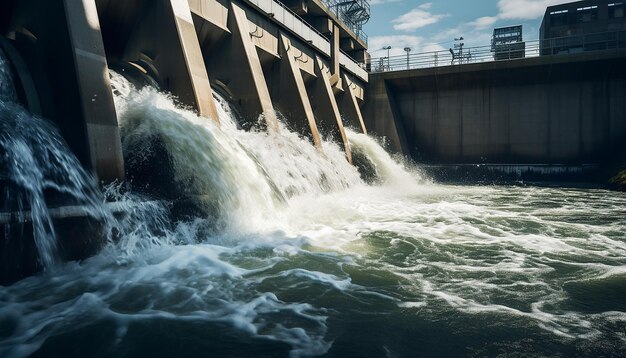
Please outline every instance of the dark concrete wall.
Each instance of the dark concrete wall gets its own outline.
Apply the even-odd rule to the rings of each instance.
[[[481,163],[536,164],[583,164],[607,162],[624,154],[626,147],[626,50],[565,56],[551,56],[496,62],[374,74],[371,75],[365,114],[368,128],[377,134],[388,138],[391,149],[405,153],[422,163],[445,164]]]
[[[18,87],[25,85],[23,79],[27,77],[32,83],[31,90],[24,90],[29,98],[23,101],[30,111],[56,123],[69,147],[85,167],[93,171],[102,182],[107,183],[125,177],[120,137],[109,79],[108,67],[101,38],[94,0],[70,0],[58,1],[36,0],[9,0],[0,5],[0,36],[4,45],[12,48],[14,53],[21,58],[21,66],[15,66],[18,70]],[[37,102],[37,108],[33,108],[32,102]]]

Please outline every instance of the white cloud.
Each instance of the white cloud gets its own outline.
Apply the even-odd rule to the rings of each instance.
[[[455,42],[454,38],[464,37],[463,43],[468,47],[483,46],[490,44],[492,35],[491,30],[477,28],[470,23],[463,23],[455,27],[446,29],[432,36],[430,40],[434,42],[441,43],[446,49],[452,47]]]
[[[436,23],[448,15],[438,14],[433,14],[429,11],[432,6],[432,3],[425,3],[400,16],[392,21],[394,24],[393,26],[395,30],[406,31],[411,31]]]
[[[372,5],[379,5],[389,3],[400,2],[404,0],[371,0],[370,3]]]
[[[498,7],[499,11],[498,18],[503,19],[522,19],[526,20],[535,19],[543,15],[547,7],[568,2],[565,0],[498,0]]]
[[[495,16],[486,16],[477,19],[467,24],[478,30],[486,29],[495,24],[499,17]]]
[[[419,8],[417,9],[428,10],[431,8],[432,8],[432,2],[430,3],[425,3],[417,7]]]
[[[545,12],[547,7],[550,6],[566,2],[568,0],[499,0],[497,4],[499,12],[496,16],[487,16],[478,18],[466,24],[477,30],[483,30],[493,26],[498,20],[528,20],[535,19],[542,16]]]

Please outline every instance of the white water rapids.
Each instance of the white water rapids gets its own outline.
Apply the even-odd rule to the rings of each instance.
[[[374,139],[348,130],[351,147],[372,162],[378,177],[376,185],[366,185],[335,143],[324,142],[322,155],[310,142],[282,127],[279,134],[240,130],[226,103],[221,99],[220,126],[175,105],[172,99],[150,88],[133,90],[121,76],[114,75],[116,102],[125,148],[137,149],[142,138],[159,135],[172,158],[177,186],[184,192],[201,193],[205,204],[216,208],[218,220],[202,217],[174,222],[168,219],[169,204],[109,188],[108,197],[116,197],[127,214],[113,225],[122,233],[98,256],[0,288],[0,357],[23,357],[35,353],[40,355],[89,356],[316,356],[407,357],[419,355],[494,355],[518,352],[521,356],[556,355],[609,355],[626,348],[626,304],[621,299],[626,287],[626,195],[601,190],[518,187],[469,187],[435,185],[390,157]]]

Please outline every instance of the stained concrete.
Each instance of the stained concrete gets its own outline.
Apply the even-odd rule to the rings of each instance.
[[[31,92],[38,97],[39,108],[33,111],[57,123],[69,146],[84,166],[94,172],[102,182],[107,183],[124,177],[123,160],[118,126],[108,74],[108,66],[100,30],[99,20],[94,0],[60,1],[29,0],[11,2],[11,14],[5,14],[1,23],[2,33],[23,59],[24,69],[34,81],[35,90]]]
[[[626,50],[607,51],[565,56],[548,56],[506,61],[374,74],[370,75],[370,86],[365,111],[368,127],[377,134],[389,138],[392,149],[409,155],[421,163],[444,164],[497,163],[516,164],[568,164],[573,165],[608,162],[624,156],[626,150]],[[406,149],[402,143],[406,139]]]
[[[281,35],[279,49],[281,60],[277,69],[278,73],[274,75],[278,80],[274,88],[274,96],[276,104],[283,115],[291,119],[290,123],[301,133],[312,139],[312,143],[321,151],[321,141],[310,100],[302,74],[295,58],[294,49],[289,40],[283,35]]]
[[[344,117],[351,126],[362,133],[366,134],[368,133],[361,110],[359,102],[355,93],[356,86],[352,80],[344,73],[341,79],[343,94],[338,95],[341,97],[340,103],[341,103],[340,107]]]
[[[343,143],[348,161],[352,164],[352,156],[350,146],[347,139],[343,122],[337,101],[332,88],[330,70],[324,66],[319,56],[315,62],[315,71],[317,78],[312,85],[313,89],[309,92],[312,93],[312,102],[316,106],[315,111],[318,124],[322,133],[328,134],[337,142]]]
[[[113,64],[134,63],[142,68],[157,81],[162,89],[171,93],[183,104],[194,108],[202,115],[218,120],[209,80],[187,0],[138,0],[134,1],[118,0],[97,0],[98,13],[101,24],[107,59]]]

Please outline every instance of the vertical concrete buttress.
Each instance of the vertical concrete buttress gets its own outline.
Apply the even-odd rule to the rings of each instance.
[[[171,8],[179,38],[182,52],[185,58],[186,66],[199,113],[210,118],[219,123],[219,118],[217,113],[216,104],[213,97],[208,75],[193,22],[190,8],[187,0],[170,0]]]
[[[187,0],[97,0],[102,31],[108,59],[115,65],[124,65],[132,63],[141,67],[159,83],[163,90],[170,92],[182,103],[196,109],[200,114],[218,121],[216,106],[213,98],[208,75],[193,22],[190,8]]]
[[[232,34],[231,46],[225,48],[227,55],[221,55],[222,67],[231,73],[229,87],[240,98],[242,109],[251,117],[263,114],[268,129],[278,132],[279,128],[277,119],[256,47],[252,41],[250,28],[245,11],[233,2],[229,16],[229,28]],[[243,60],[244,64],[241,68],[234,68],[233,63]]]
[[[87,169],[92,171],[104,183],[124,179],[124,165],[119,131],[110,83],[107,62],[95,0],[63,0],[59,1],[37,0],[5,0],[12,12],[2,14],[4,23],[0,24],[11,45],[23,60],[22,71],[28,71],[33,81],[33,88],[29,88],[28,95],[37,96],[39,108],[30,108],[30,101],[25,101],[30,109],[43,117],[56,123],[70,149]]]
[[[334,127],[333,134],[334,139],[343,143],[347,159],[352,164],[352,159],[351,150],[347,139],[343,122],[335,96],[332,88],[330,70],[324,67],[322,60],[316,56],[315,65],[315,73],[317,77],[315,81],[315,98],[317,106],[317,118],[322,123],[329,123],[330,126]]]
[[[277,104],[288,118],[297,126],[299,131],[304,134],[307,126],[310,131],[310,137],[317,148],[321,151],[321,142],[313,111],[301,71],[296,61],[294,49],[289,40],[282,34],[280,34],[279,45],[279,53],[281,57],[279,68],[279,94],[276,99]]]
[[[341,55],[340,46],[340,27],[335,23],[333,23],[333,30],[331,36],[331,63],[332,61],[331,68],[331,72],[332,76],[339,76],[340,72],[340,53]],[[336,82],[336,80],[333,81]]]
[[[74,65],[79,96],[77,100],[82,112],[81,120],[85,122],[86,135],[90,154],[91,166],[101,181],[108,182],[124,178],[124,168],[120,134],[109,79],[108,67],[100,30],[97,8],[94,0],[63,0],[68,31],[71,45],[73,49]]]
[[[342,100],[342,107],[344,111],[344,115],[351,123],[355,124],[361,128],[362,133],[366,134],[368,133],[364,121],[357,98],[353,91],[352,87],[353,85],[351,81],[349,81],[347,75],[344,73],[342,77],[344,92]]]

